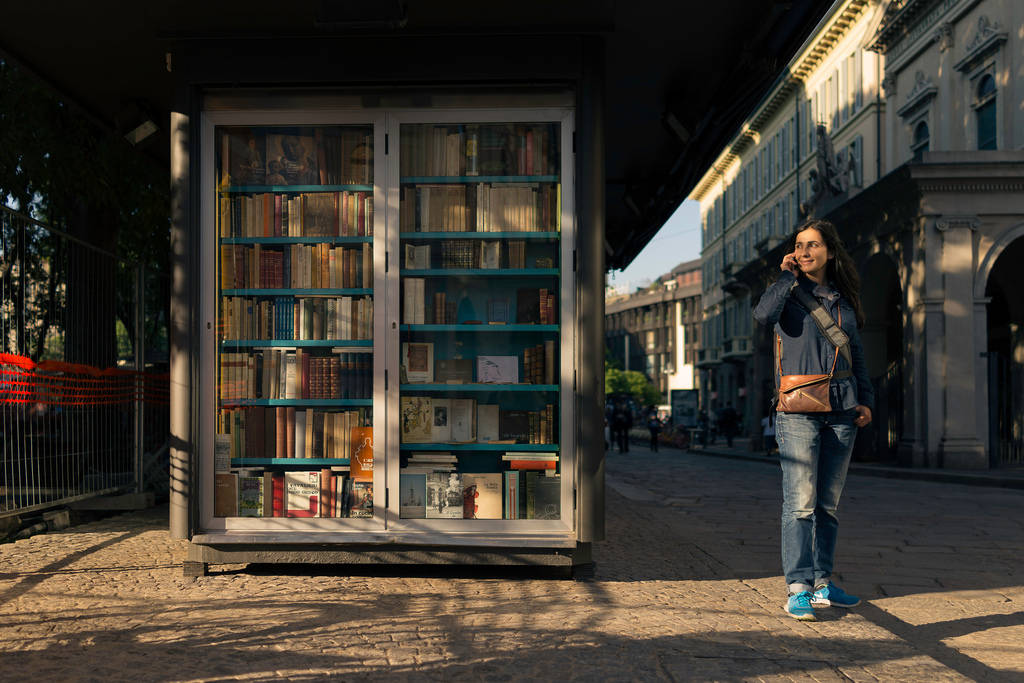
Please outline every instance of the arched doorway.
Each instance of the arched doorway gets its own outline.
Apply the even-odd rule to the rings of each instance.
[[[993,467],[1024,466],[1024,297],[1020,296],[1024,289],[1024,237],[1018,237],[1003,249],[993,265],[986,283],[985,295],[989,300],[987,318],[989,373],[990,463]]]
[[[903,427],[903,294],[896,263],[886,254],[876,253],[865,262],[862,271],[862,305],[865,321],[861,334],[867,368],[875,393],[875,407],[872,426],[859,431],[853,459],[861,461],[896,461],[899,441]]]

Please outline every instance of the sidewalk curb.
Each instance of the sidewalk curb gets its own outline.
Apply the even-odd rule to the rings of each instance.
[[[941,471],[894,467],[856,463],[850,463],[849,473],[861,475],[898,479],[905,479],[1001,488],[1024,489],[1024,477],[1005,477],[993,474],[971,473],[959,471],[945,472]],[[778,458],[739,452],[728,452],[699,448],[680,452],[698,455],[704,455],[771,464],[778,464]]]

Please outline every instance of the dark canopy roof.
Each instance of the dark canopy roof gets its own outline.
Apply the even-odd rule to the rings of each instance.
[[[352,33],[390,35],[540,35],[593,34],[606,36],[606,148],[608,268],[624,268],[670,216],[825,13],[831,4],[820,0],[684,2],[648,0],[491,0],[376,0],[362,3],[351,0],[226,0],[222,2],[126,2],[102,1],[91,3],[64,3],[58,12],[52,3],[17,2],[5,7],[0,28],[0,49],[104,124],[123,134],[149,116],[162,129],[139,146],[167,168],[169,143],[166,128],[174,91],[166,56],[177,38],[319,36]]]

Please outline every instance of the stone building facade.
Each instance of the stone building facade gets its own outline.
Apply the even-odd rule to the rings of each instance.
[[[671,389],[697,389],[698,383],[694,370],[700,342],[701,303],[700,260],[693,260],[679,265],[669,273],[660,277],[648,288],[630,294],[608,297],[605,303],[605,337],[610,356],[620,363],[623,369],[643,372],[667,399]]]
[[[742,131],[707,172],[692,196],[701,202],[705,226],[704,273],[715,281],[706,285],[704,325],[723,331],[700,365],[711,381],[732,390],[727,377],[738,375],[760,395],[744,406],[751,423],[764,413],[773,390],[769,331],[754,328],[749,355],[725,367],[729,321],[720,317],[733,306],[745,314],[777,274],[786,238],[805,214],[832,219],[860,270],[866,323],[862,330],[869,371],[878,397],[874,425],[859,435],[856,457],[925,467],[984,468],[1021,464],[1024,426],[1024,283],[1018,263],[1024,263],[1024,72],[1024,5],[1008,0],[906,0],[880,4],[852,0],[838,2],[790,65],[790,73],[754,111]],[[762,168],[764,155],[769,159],[768,191],[751,207],[730,197],[749,170]],[[746,253],[744,232],[765,233],[751,228],[780,201],[789,206],[789,215]],[[773,185],[775,137],[788,126],[796,126],[798,142],[781,145],[793,163]]]

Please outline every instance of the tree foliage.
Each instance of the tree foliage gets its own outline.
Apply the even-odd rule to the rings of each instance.
[[[639,404],[644,406],[655,405],[662,402],[662,395],[654,385],[642,373],[635,371],[625,371],[612,366],[607,359],[605,365],[605,395],[625,393],[631,395]]]
[[[9,61],[0,59],[0,182],[0,200],[35,219],[116,254],[119,262],[115,277],[118,291],[131,293],[135,264],[143,264],[146,274],[146,345],[155,346],[158,337],[164,339],[169,305],[168,262],[169,248],[169,191],[166,171],[137,151],[119,133],[105,128]],[[59,256],[60,242],[39,231],[27,231],[18,247],[25,253],[26,277],[50,279],[39,289],[58,292],[33,302],[15,302],[24,309],[39,308],[27,328],[38,338],[26,347],[42,348],[46,330],[56,308],[65,304],[52,281],[58,277],[57,268],[41,265]],[[133,334],[131,296],[121,296],[116,304],[116,315]],[[4,276],[10,278],[10,263],[6,264]]]

